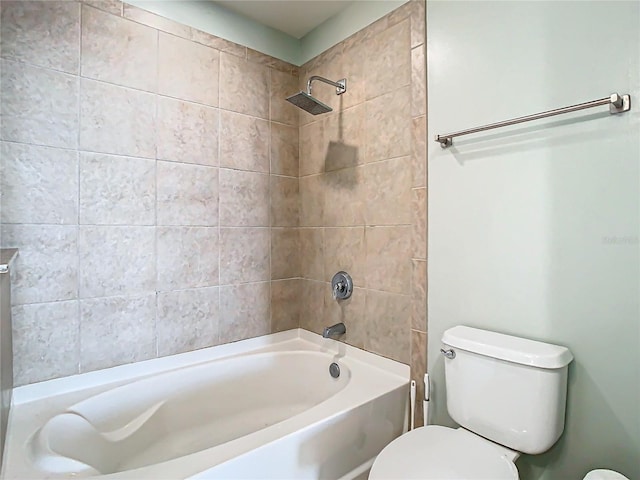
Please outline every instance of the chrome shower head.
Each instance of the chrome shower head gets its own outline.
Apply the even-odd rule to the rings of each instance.
[[[332,108],[321,102],[312,96],[302,91],[297,94],[290,96],[286,100],[298,107],[314,115],[331,112]]]
[[[339,95],[346,92],[346,79],[342,79],[335,82],[319,76],[311,76],[307,83],[307,92],[300,92],[287,98],[286,100],[311,114],[316,115],[332,111],[332,108],[316,99],[311,95],[312,83],[315,79],[333,86],[336,87],[336,94]]]

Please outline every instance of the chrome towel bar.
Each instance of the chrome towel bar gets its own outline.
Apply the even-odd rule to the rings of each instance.
[[[591,101],[526,116],[511,119],[478,127],[436,136],[435,141],[440,143],[441,147],[445,148],[453,144],[453,138],[456,137],[517,124],[572,112],[603,105],[609,105],[610,114],[615,114],[625,112],[630,110],[630,94],[621,95],[615,93],[607,97]]]

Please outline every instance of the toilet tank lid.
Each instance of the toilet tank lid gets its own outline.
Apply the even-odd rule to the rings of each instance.
[[[443,343],[452,347],[510,362],[546,369],[557,369],[567,366],[573,359],[571,352],[565,347],[489,331],[465,326],[456,326],[445,331],[442,338]]]

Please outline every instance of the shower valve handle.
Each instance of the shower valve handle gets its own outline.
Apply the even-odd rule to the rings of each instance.
[[[331,282],[333,298],[336,300],[343,300],[347,299],[351,296],[353,289],[353,283],[351,278],[348,273],[341,271],[336,273],[333,277]]]

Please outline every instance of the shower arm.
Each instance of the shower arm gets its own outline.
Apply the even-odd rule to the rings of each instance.
[[[319,76],[314,75],[310,77],[307,83],[307,94],[311,96],[312,87],[312,83],[315,79],[333,86],[336,87],[336,94],[339,95],[346,92],[346,78],[342,79],[337,82],[334,82],[326,78]]]

